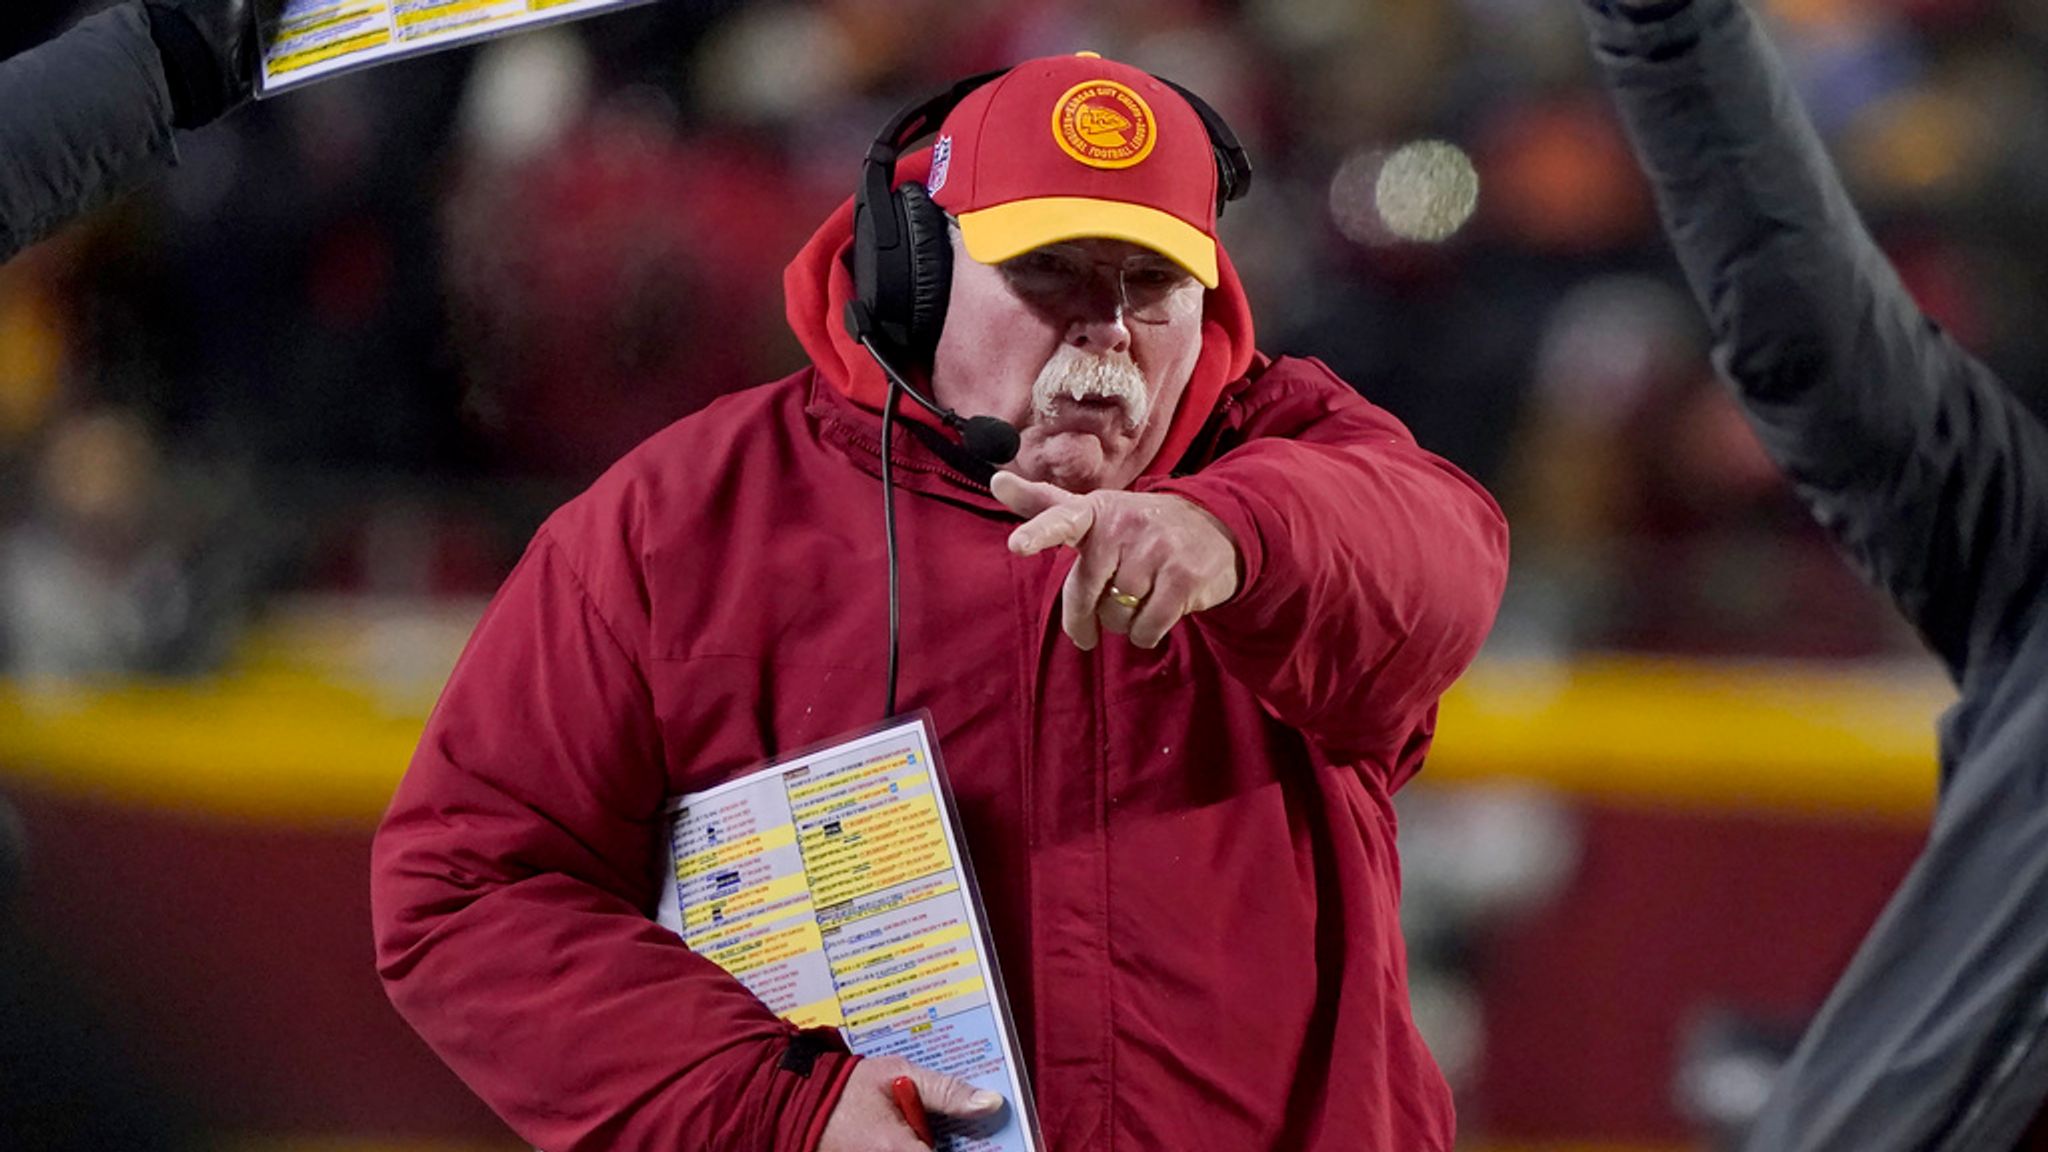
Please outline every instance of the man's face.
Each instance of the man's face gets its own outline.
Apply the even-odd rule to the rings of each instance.
[[[1156,456],[1200,353],[1203,288],[1168,257],[1124,241],[1101,239],[1069,241],[1034,249],[1000,265],[981,265],[966,254],[956,231],[949,311],[935,352],[932,385],[938,401],[966,416],[994,414],[1020,429],[1020,451],[1008,470],[1076,492],[1126,488]]]

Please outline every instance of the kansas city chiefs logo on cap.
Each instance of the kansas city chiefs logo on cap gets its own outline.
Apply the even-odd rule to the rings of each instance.
[[[1067,155],[1083,164],[1102,169],[1123,169],[1144,161],[1156,142],[1157,123],[1147,103],[1133,89],[1111,80],[1092,80],[1073,86],[1054,104],[1051,129],[1056,142]]]

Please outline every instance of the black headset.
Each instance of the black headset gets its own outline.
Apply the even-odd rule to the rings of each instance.
[[[935,130],[970,93],[1010,72],[1002,68],[963,79],[936,96],[902,109],[886,124],[866,154],[855,196],[853,279],[855,297],[847,306],[845,320],[849,332],[865,343],[877,344],[899,362],[928,365],[945,318],[950,290],[952,251],[945,215],[916,180],[892,187],[896,160],[907,146]],[[1154,77],[1183,97],[1201,119],[1211,143],[1218,170],[1217,211],[1249,192],[1252,171],[1246,151],[1220,115],[1194,93],[1169,79]]]

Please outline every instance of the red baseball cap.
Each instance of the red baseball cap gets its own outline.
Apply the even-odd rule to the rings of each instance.
[[[1179,93],[1140,69],[1085,53],[1029,60],[972,92],[946,117],[934,146],[927,190],[936,203],[957,218],[968,255],[982,264],[1000,263],[1044,244],[1079,238],[1112,238],[1139,244],[1169,257],[1211,289],[1219,280],[1215,233],[1218,172],[1210,139],[1201,118]]]

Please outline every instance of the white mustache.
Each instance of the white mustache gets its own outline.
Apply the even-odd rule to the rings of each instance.
[[[1091,355],[1070,344],[1063,344],[1041,370],[1032,388],[1033,413],[1042,420],[1054,418],[1056,402],[1063,397],[1078,401],[1097,398],[1114,400],[1123,406],[1125,427],[1134,431],[1144,426],[1149,415],[1150,397],[1144,376],[1127,355]]]

